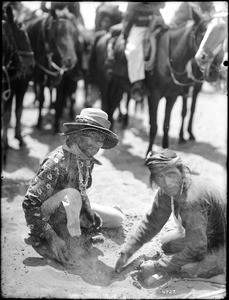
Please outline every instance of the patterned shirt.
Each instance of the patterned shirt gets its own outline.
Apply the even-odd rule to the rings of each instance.
[[[185,230],[186,244],[183,250],[175,254],[168,258],[162,258],[155,262],[155,267],[157,272],[164,271],[173,271],[177,270],[184,265],[194,260],[202,259],[207,250],[225,243],[226,235],[226,202],[220,191],[214,185],[204,180],[200,180],[194,175],[188,188],[183,190],[182,194],[178,197],[174,197],[174,202],[175,214],[180,215],[183,226]],[[152,207],[141,222],[138,227],[134,235],[131,236],[124,246],[121,252],[132,254],[138,250],[143,244],[149,241],[158,234],[169,218],[171,214],[171,198],[159,189],[155,197]]]
[[[94,158],[89,158],[78,149],[77,153],[71,153],[69,148],[65,145],[64,145],[57,148],[46,156],[46,157],[41,164],[35,178],[31,181],[22,205],[27,223],[30,228],[32,234],[42,237],[43,233],[51,227],[42,215],[41,210],[42,204],[53,195],[62,190],[68,187],[75,188],[81,192],[80,181],[80,176],[83,177],[84,182],[86,181],[85,189],[90,187],[92,183],[91,173],[95,163],[101,165],[99,161]],[[69,174],[72,170],[74,173],[73,180],[69,178]],[[72,164],[75,160],[76,164]],[[87,179],[86,178],[86,174],[88,174]],[[81,169],[79,171],[79,165]]]

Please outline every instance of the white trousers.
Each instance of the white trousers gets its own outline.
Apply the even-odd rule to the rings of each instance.
[[[147,27],[140,27],[133,25],[133,27],[131,28],[127,42],[125,53],[127,61],[129,79],[131,83],[141,80],[145,80],[145,66],[144,59],[143,42],[145,34]]]
[[[69,233],[72,237],[81,235],[80,222],[80,213],[82,205],[82,200],[79,191],[73,188],[67,188],[60,191],[52,196],[42,204],[42,208],[41,208],[43,216],[48,220],[50,217],[60,205],[62,203],[65,209],[67,218],[67,226]],[[102,219],[103,223],[102,228],[114,228],[119,227],[124,219],[124,214],[116,208],[99,204],[91,203],[91,209],[100,215]]]

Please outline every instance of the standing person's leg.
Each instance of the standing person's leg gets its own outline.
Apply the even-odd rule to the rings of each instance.
[[[116,228],[120,226],[121,226],[122,222],[124,219],[124,215],[119,208],[117,208],[109,206],[97,204],[95,203],[91,203],[91,206],[92,210],[99,214],[103,221],[102,229],[103,228]]]
[[[132,28],[131,28],[127,42],[125,53],[127,59],[128,71],[129,78],[131,83],[145,79],[144,55],[143,48],[143,41],[146,29],[145,27],[138,27],[134,25],[133,26]]]

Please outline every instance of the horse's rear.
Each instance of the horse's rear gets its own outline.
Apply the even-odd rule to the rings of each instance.
[[[7,43],[3,48],[4,53],[3,66],[4,73],[3,80],[2,103],[3,113],[2,117],[3,133],[2,139],[3,141],[3,151],[6,153],[8,146],[7,132],[11,117],[11,113],[13,97],[15,96],[16,104],[16,117],[15,136],[19,141],[20,148],[25,145],[25,144],[21,135],[21,117],[23,105],[23,99],[27,88],[28,82],[32,76],[35,64],[34,56],[26,29],[22,26],[18,26],[15,21],[11,6],[8,4],[3,7],[3,16],[2,23],[3,29],[7,27],[8,32],[7,36],[3,34],[3,41],[11,37],[9,43],[11,48],[10,52],[5,52]]]
[[[90,79],[91,83],[96,84],[100,90],[102,106],[103,110],[107,111],[107,92],[109,84],[109,75],[107,66],[106,61],[107,63],[107,50],[108,42],[111,37],[110,33],[105,33],[107,34],[100,36],[99,34],[96,38],[94,42],[93,49],[92,49],[89,61]]]

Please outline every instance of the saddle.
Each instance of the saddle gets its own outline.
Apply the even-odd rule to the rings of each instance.
[[[150,22],[148,27],[147,28],[143,42],[144,57],[145,63],[145,70],[150,72],[153,73],[154,65],[156,54],[156,50],[157,40],[161,34],[163,32],[169,28],[165,26],[165,25],[163,20],[161,16],[155,16]],[[115,44],[118,38],[121,34],[123,29],[123,24],[121,23],[111,27],[109,32],[111,33],[111,37],[110,38],[107,42],[108,43],[107,48],[107,55],[106,64],[112,69],[114,62],[114,58],[115,54],[114,52]],[[126,44],[126,40],[123,38],[125,42]]]
[[[152,18],[147,29],[145,35],[143,42],[144,57],[145,63],[145,70],[150,72],[153,73],[155,59],[156,55],[157,45],[157,40],[162,33],[163,32],[169,28],[165,26],[165,25],[163,20],[161,16],[155,15],[153,19]]]

